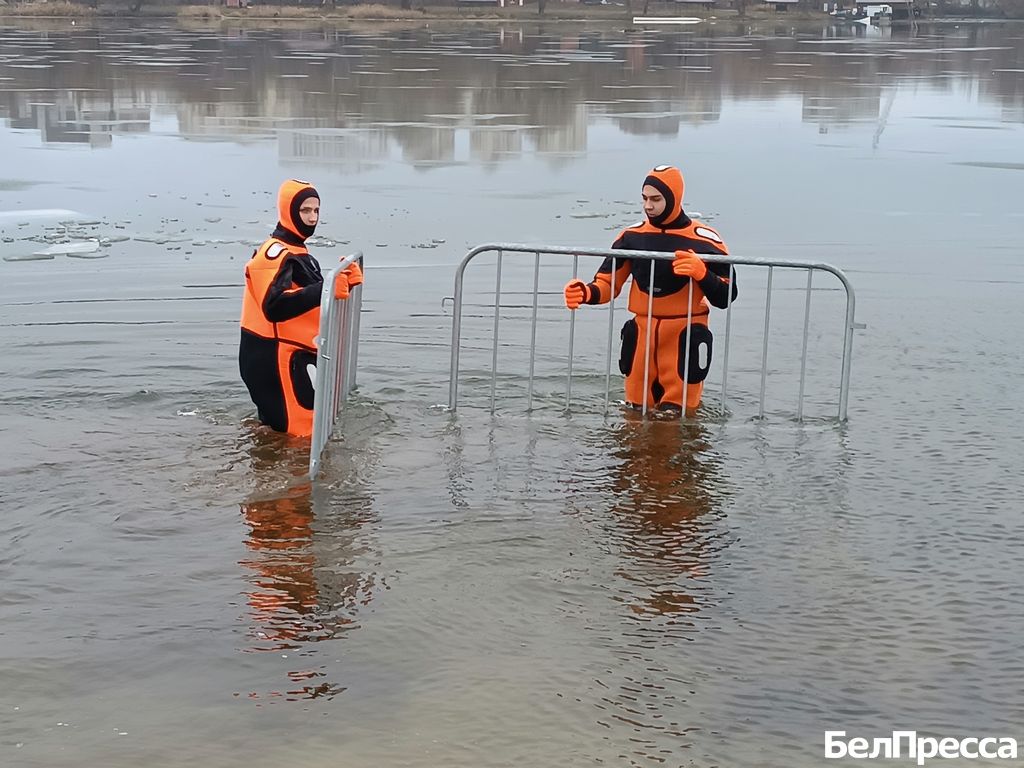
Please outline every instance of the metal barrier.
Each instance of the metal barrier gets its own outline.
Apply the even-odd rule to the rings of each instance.
[[[502,290],[502,262],[505,255],[532,255],[534,259],[528,380],[528,410],[532,410],[537,336],[540,264],[542,255],[572,258],[572,279],[578,278],[580,256],[612,259],[613,280],[620,259],[673,260],[673,253],[562,247],[558,246],[503,243],[478,245],[464,257],[456,272],[454,295],[449,395],[449,409],[457,409],[465,271],[471,260],[485,253],[497,253],[490,377],[490,409],[494,413],[498,366],[499,330]],[[767,269],[767,285],[761,360],[758,416],[764,419],[773,281],[777,269],[805,270],[807,274],[796,419],[803,420],[813,275],[816,271],[829,273],[837,277],[845,292],[845,314],[837,418],[845,422],[847,415],[853,336],[853,330],[865,327],[855,322],[855,294],[852,286],[842,271],[826,263],[715,256],[710,261],[738,266],[762,267]],[[730,290],[729,301],[725,309],[725,332],[721,388],[722,406],[728,402],[729,354],[733,315]],[[614,299],[607,304],[608,324],[605,375],[605,412],[610,404],[611,368],[613,349],[615,303]],[[573,382],[573,352],[577,312],[570,312],[565,409],[570,408]],[[690,337],[688,316],[683,381],[688,379]],[[648,291],[648,320],[652,312],[654,269],[651,271],[651,285]],[[648,389],[649,363],[645,363],[644,390]],[[650,349],[650,322],[647,323],[646,351]]]
[[[323,451],[332,434],[341,405],[346,401],[356,382],[362,285],[352,287],[348,299],[338,300],[328,287],[333,286],[337,274],[355,262],[362,263],[362,254],[358,252],[344,258],[338,266],[325,274],[320,310],[320,327],[317,339],[317,362],[315,382],[313,429],[310,448],[309,472],[311,478],[315,478],[319,470]]]

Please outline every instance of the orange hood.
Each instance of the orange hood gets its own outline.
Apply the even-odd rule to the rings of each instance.
[[[286,181],[281,185],[278,195],[278,213],[280,226],[298,237],[303,241],[313,235],[316,225],[310,226],[303,223],[299,215],[299,208],[304,201],[310,198],[319,198],[319,193],[309,182],[291,179]]]
[[[664,211],[656,217],[650,217],[651,224],[660,227],[676,220],[682,213],[682,204],[685,187],[683,175],[677,167],[664,165],[660,165],[651,170],[644,180],[643,186],[650,185],[659,190],[665,198],[666,204]]]

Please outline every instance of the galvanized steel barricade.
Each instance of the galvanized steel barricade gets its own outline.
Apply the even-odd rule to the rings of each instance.
[[[335,297],[333,288],[336,275],[352,264],[362,261],[362,254],[358,252],[344,258],[337,267],[325,273],[320,310],[320,330],[316,341],[318,350],[315,383],[313,430],[311,440],[309,469],[310,477],[315,478],[319,470],[323,451],[331,436],[341,405],[346,401],[356,382],[362,285],[352,287],[348,299],[340,300]]]
[[[673,253],[562,247],[562,246],[498,243],[478,245],[466,255],[457,269],[454,294],[449,396],[449,409],[456,410],[458,402],[460,354],[463,312],[463,296],[466,268],[476,257],[486,253],[496,253],[496,267],[490,374],[490,410],[494,413],[498,370],[499,322],[502,306],[502,263],[505,256],[533,256],[533,279],[527,397],[528,410],[532,410],[537,339],[541,255],[571,259],[571,279],[579,278],[579,257],[609,258],[613,260],[612,276],[621,260],[633,258],[672,261]],[[845,309],[842,332],[837,419],[844,422],[847,416],[854,330],[865,327],[855,322],[855,292],[848,279],[842,271],[827,263],[805,261],[760,259],[702,254],[708,261],[740,266],[759,267],[767,269],[763,333],[760,354],[760,382],[758,400],[758,416],[764,418],[768,370],[773,281],[777,270],[804,270],[807,274],[803,312],[803,322],[796,418],[803,421],[813,281],[815,272],[828,273],[836,277],[845,293]],[[732,290],[726,307],[721,388],[723,409],[728,398],[730,340],[733,329]],[[613,300],[607,304],[608,330],[606,343],[605,388],[605,412],[608,408],[616,308]],[[573,382],[573,352],[577,311],[569,315],[565,409],[570,408]],[[688,380],[690,338],[688,317],[683,381]],[[649,354],[645,354],[644,391],[649,390]],[[648,319],[650,319],[654,270],[651,270],[651,284],[648,288]],[[650,349],[650,323],[647,324],[646,351]],[[737,274],[730,267],[730,275]]]

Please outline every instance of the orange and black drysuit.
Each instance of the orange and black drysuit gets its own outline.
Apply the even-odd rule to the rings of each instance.
[[[712,334],[708,327],[709,304],[724,309],[737,295],[734,272],[725,263],[703,262],[707,272],[699,281],[677,274],[669,260],[617,259],[613,274],[613,259],[607,258],[586,288],[584,303],[602,305],[618,295],[628,278],[632,277],[627,309],[635,315],[622,327],[620,369],[625,376],[625,400],[637,408],[644,404],[645,351],[648,362],[646,406],[666,410],[686,408],[690,412],[700,404],[703,387],[711,362]],[[690,219],[682,210],[684,183],[681,171],[671,166],[658,166],[645,177],[643,186],[653,186],[664,196],[666,204],[663,213],[624,230],[611,246],[615,249],[664,252],[691,252],[696,254],[727,255],[727,247],[717,232],[704,224]],[[652,267],[654,272],[650,325],[650,350],[647,349],[649,293]],[[689,366],[686,362],[687,335],[689,340]],[[687,334],[688,314],[691,328]]]
[[[319,264],[303,245],[316,228],[302,223],[298,210],[305,200],[319,197],[317,191],[307,182],[288,180],[280,187],[278,198],[279,222],[271,237],[256,250],[245,268],[245,290],[243,296],[239,361],[241,375],[257,408],[260,421],[278,431],[299,435],[311,435],[314,398],[314,381],[317,353],[315,338],[319,332],[319,311],[324,280]]]

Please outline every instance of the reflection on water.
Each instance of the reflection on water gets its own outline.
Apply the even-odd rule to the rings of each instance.
[[[701,603],[694,593],[701,580],[709,577],[709,552],[715,519],[727,490],[727,479],[721,475],[717,460],[707,455],[712,443],[705,427],[698,422],[675,422],[668,420],[627,419],[608,432],[611,456],[618,461],[610,469],[609,493],[612,531],[616,540],[620,541],[625,562],[619,575],[630,584],[622,598],[637,615],[669,616],[697,612]]]
[[[289,474],[294,473],[293,486],[282,488],[258,488],[241,506],[242,515],[249,530],[246,546],[254,556],[239,563],[252,571],[251,589],[247,594],[254,624],[253,636],[259,641],[254,648],[272,651],[299,648],[301,643],[319,640],[325,633],[325,628],[316,618],[319,606],[316,580],[314,575],[315,559],[312,553],[313,519],[312,484],[305,478],[302,445],[283,453],[285,459],[294,457],[293,467],[288,467]],[[256,428],[253,437],[251,469],[255,478],[275,477],[281,472],[282,444],[286,440]]]
[[[362,572],[356,562],[368,552],[362,530],[374,520],[372,497],[357,484],[345,483],[343,496],[329,494],[308,482],[308,442],[252,425],[247,469],[256,484],[240,508],[248,533],[245,544],[249,554],[238,563],[250,572],[246,597],[249,608],[248,652],[276,652],[301,651],[307,644],[341,638],[345,632],[357,628],[359,611],[368,605],[377,586],[375,575]],[[326,679],[328,671],[315,667],[287,671],[288,678],[300,687],[294,690],[269,692],[269,697],[302,698],[332,697],[344,691],[344,686]],[[249,698],[262,698],[254,691]]]
[[[707,723],[693,713],[714,711],[721,706],[720,695],[708,685],[707,659],[694,644],[714,625],[729,594],[717,581],[720,564],[728,559],[727,544],[738,521],[727,521],[733,484],[720,452],[721,437],[699,422],[674,419],[642,419],[628,411],[601,430],[588,430],[576,444],[582,455],[572,476],[573,517],[592,530],[591,536],[614,555],[615,565],[607,577],[610,597],[618,607],[615,617],[604,617],[601,625],[592,627],[590,643],[605,647],[617,661],[595,669],[593,684],[586,686],[586,697],[601,726],[622,736],[606,740],[619,749],[625,764],[654,765],[692,753],[694,759],[708,755],[715,735],[703,733]],[[604,626],[616,626],[617,634],[606,637]]]
[[[786,27],[773,37],[742,37],[744,28],[720,24],[697,33],[592,31],[554,34],[522,27],[469,29],[450,34],[430,29],[379,32],[330,29],[319,32],[237,30],[226,34],[169,30],[83,30],[48,33],[42,46],[39,33],[2,29],[3,54],[0,58],[0,114],[12,129],[37,130],[43,141],[109,146],[113,136],[172,129],[189,139],[245,141],[276,138],[281,163],[309,163],[348,173],[376,167],[397,149],[405,162],[424,168],[467,162],[496,164],[533,152],[558,164],[587,151],[592,127],[609,122],[627,134],[672,137],[684,126],[718,122],[724,99],[800,98],[802,118],[823,132],[855,122],[879,120],[887,94],[901,82],[947,89],[975,82],[978,100],[1000,106],[1007,121],[1024,122],[1024,87],[1021,83],[1022,46],[986,24],[919,34],[887,30],[888,40],[865,38],[858,24],[799,34]]]

